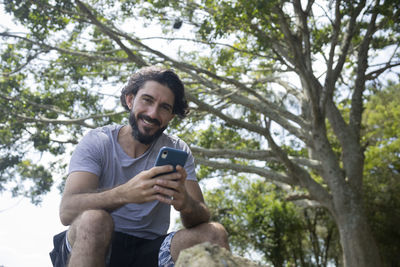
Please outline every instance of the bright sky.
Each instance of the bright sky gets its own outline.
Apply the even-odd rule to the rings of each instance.
[[[58,209],[61,197],[57,189],[53,189],[52,192],[45,196],[41,206],[36,206],[30,203],[28,198],[12,198],[10,194],[5,193],[0,195],[0,267],[21,267],[25,266],[36,267],[52,267],[50,259],[49,252],[53,249],[52,236],[66,229],[61,223],[58,216]],[[171,214],[171,230],[175,227],[175,219],[178,213],[174,211]]]
[[[10,194],[4,193],[0,195],[0,267],[19,267],[23,266],[40,267],[52,266],[48,253],[52,250],[52,236],[57,233],[66,229],[60,222],[58,218],[58,208],[60,200],[60,196],[56,188],[51,193],[45,196],[41,206],[35,206],[29,202],[29,199],[23,198],[12,198]]]

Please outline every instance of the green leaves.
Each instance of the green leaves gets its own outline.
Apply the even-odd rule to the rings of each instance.
[[[2,163],[0,191],[11,190],[15,196],[21,195],[31,198],[35,204],[40,203],[41,195],[47,193],[58,174],[50,171],[50,165],[53,170],[61,169],[64,176],[65,164],[58,157],[65,154],[69,145],[77,143],[86,129],[122,120],[121,114],[116,113],[113,107],[118,103],[118,95],[109,99],[106,108],[102,102],[103,94],[96,91],[99,84],[115,76],[120,67],[107,65],[100,61],[93,60],[92,53],[74,53],[81,48],[80,43],[85,28],[73,23],[67,30],[66,26],[73,21],[64,18],[74,15],[67,10],[74,5],[66,1],[53,2],[41,1],[31,2],[21,1],[5,2],[8,12],[15,12],[15,17],[30,30],[29,34],[2,33],[3,38],[8,38],[9,42],[1,45],[0,110],[0,131]],[[72,34],[66,39],[60,41],[57,49],[50,43],[45,44],[47,36],[55,31],[65,32],[54,36],[51,42],[58,43],[61,34],[67,34],[72,27]],[[113,48],[102,42],[99,50]],[[112,113],[115,115],[101,116],[105,113]],[[90,78],[100,74],[100,79]],[[61,10],[64,16],[57,16]],[[50,16],[56,16],[51,20],[47,20]],[[32,153],[41,155],[32,157]]]
[[[235,128],[223,127],[224,126],[219,127],[213,126],[215,125],[210,125],[207,129],[197,132],[198,140],[194,145],[206,148],[229,148],[238,150],[245,149],[245,148],[250,149],[259,147],[259,143],[251,138],[245,140],[244,136],[240,135]]]
[[[388,167],[395,172],[400,172],[400,156],[399,152],[400,146],[400,141],[398,137],[400,136],[400,111],[399,107],[400,103],[400,86],[397,84],[391,84],[388,88],[370,97],[370,99],[366,106],[366,110],[364,116],[364,122],[366,126],[365,133],[365,142],[368,142],[368,147],[366,153],[366,171],[370,171],[376,168]]]
[[[399,139],[400,133],[400,113],[399,109],[400,101],[400,88],[399,84],[389,84],[389,86],[377,92],[369,98],[364,115],[365,132],[363,141],[366,145],[364,173],[365,177],[363,193],[367,208],[367,214],[370,219],[373,232],[377,239],[385,261],[387,265],[398,260],[398,252],[400,248],[398,241],[400,236],[399,228],[395,226],[400,219],[400,143]]]
[[[13,195],[23,195],[27,197],[30,197],[33,204],[40,204],[41,198],[45,193],[49,192],[53,183],[52,173],[42,165],[36,165],[29,161],[23,161],[18,164],[16,169],[17,173],[20,173],[22,180],[29,180],[30,187],[26,188],[21,185],[27,185],[18,181],[17,184],[12,190]]]
[[[279,266],[295,265],[300,266],[310,266],[312,261],[323,264],[324,260],[333,259],[339,255],[334,251],[338,245],[337,234],[334,229],[334,225],[323,210],[301,210],[283,199],[284,194],[277,188],[261,180],[248,177],[225,177],[217,188],[206,192],[205,199],[212,212],[212,219],[222,223],[230,234],[230,241],[234,252],[243,255],[253,248],[255,254],[262,257],[263,263]],[[311,239],[317,235],[320,240]],[[313,247],[321,250],[313,252]],[[330,255],[325,255],[329,251]]]
[[[66,12],[71,11],[73,5],[71,1],[52,1],[42,0],[33,2],[31,1],[8,1],[4,1],[5,9],[8,13],[12,13],[22,24],[28,28],[35,37],[40,38],[46,38],[51,31],[62,30],[67,26],[69,19],[65,15]]]

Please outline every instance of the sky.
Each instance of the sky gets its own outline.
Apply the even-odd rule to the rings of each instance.
[[[54,235],[66,229],[61,223],[58,216],[58,210],[61,198],[60,194],[55,187],[50,193],[44,196],[41,206],[36,206],[30,203],[29,199],[23,198],[12,198],[10,193],[6,193],[0,194],[0,267],[52,267],[49,253],[53,248],[52,239]],[[171,229],[175,227],[174,223],[177,213],[172,211],[171,216]]]
[[[43,267],[52,266],[48,253],[52,250],[52,236],[66,229],[61,223],[58,217],[58,209],[61,197],[57,189],[53,189],[50,193],[43,198],[43,202],[40,206],[36,206],[30,203],[29,199],[23,198],[12,198],[10,193],[4,193],[0,195],[0,267],[21,267],[25,266],[38,267]]]

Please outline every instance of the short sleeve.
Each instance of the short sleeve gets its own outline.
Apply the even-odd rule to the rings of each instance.
[[[185,151],[188,153],[188,157],[184,167],[187,173],[187,180],[197,181],[197,179],[195,169],[195,163],[193,155],[189,147],[185,142],[180,139],[178,139],[177,146],[177,148]]]
[[[96,130],[92,130],[86,135],[82,139],[76,147],[72,155],[69,166],[69,173],[80,171],[90,172],[99,176],[101,175],[102,165],[102,142],[104,142],[104,136],[102,139],[102,133]]]

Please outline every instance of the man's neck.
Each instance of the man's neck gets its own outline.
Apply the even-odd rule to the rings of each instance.
[[[136,158],[140,156],[145,153],[150,146],[151,144],[146,145],[140,142],[133,137],[132,133],[132,129],[130,125],[126,125],[121,128],[118,134],[118,142],[124,151],[127,155],[133,158]]]

